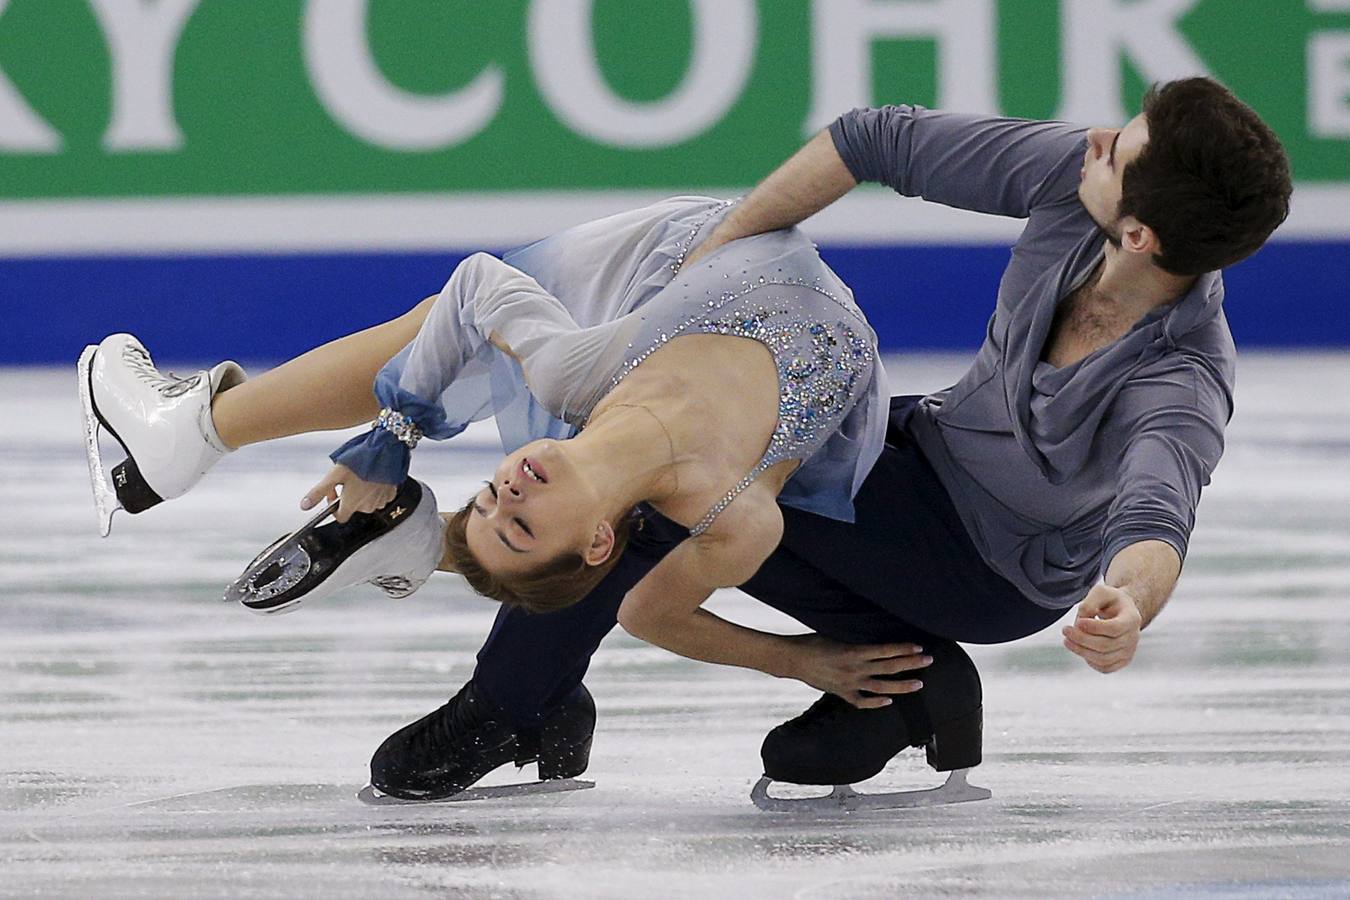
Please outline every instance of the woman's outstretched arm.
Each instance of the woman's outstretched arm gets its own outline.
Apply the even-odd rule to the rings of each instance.
[[[715,589],[747,582],[781,539],[782,520],[760,516],[757,523],[738,522],[732,539],[706,535],[686,541],[670,553],[626,595],[618,614],[619,624],[635,637],[695,660],[755,669],[777,677],[790,677],[836,695],[861,708],[884,706],[891,702],[885,695],[911,692],[922,688],[922,682],[881,677],[926,666],[921,649],[909,644],[865,645],[844,644],[813,635],[780,636],[737,625],[700,608]]]

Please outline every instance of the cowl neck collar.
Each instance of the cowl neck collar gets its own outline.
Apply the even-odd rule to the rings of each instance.
[[[1038,293],[1044,298],[1033,312],[1029,327],[1022,335],[1009,335],[1004,351],[1005,389],[1016,440],[1052,485],[1062,483],[1083,469],[1095,442],[1074,437],[1083,430],[1095,432],[1121,387],[1133,373],[1166,355],[1188,334],[1215,318],[1221,310],[1223,291],[1219,272],[1205,273],[1175,302],[1152,310],[1137,321],[1125,335],[1074,364],[1057,369],[1041,361],[1059,303],[1084,282],[1104,255],[1105,236],[1099,232],[1089,235],[1074,248],[1063,266],[1042,276],[1055,281],[1054,289]]]

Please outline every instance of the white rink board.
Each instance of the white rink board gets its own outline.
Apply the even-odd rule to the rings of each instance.
[[[556,192],[254,197],[149,198],[11,201],[0,219],[0,257],[172,254],[416,251],[442,252],[449,248],[509,247],[532,241],[575,224],[653,203],[672,195],[669,190],[592,190]],[[888,189],[870,187],[852,192],[806,220],[803,228],[820,243],[851,246],[1012,243],[1025,225],[1023,220],[971,212],[897,195]],[[1350,186],[1299,184],[1289,218],[1271,238],[1276,242],[1299,240],[1343,240],[1350,231]],[[738,197],[748,192],[753,185],[701,189],[693,193],[717,197]]]
[[[1227,455],[1205,500],[1180,589],[1126,672],[1100,677],[1059,646],[1056,629],[1008,646],[970,648],[985,680],[985,762],[971,779],[994,790],[992,801],[947,808],[794,819],[757,812],[748,801],[763,733],[812,701],[809,688],[747,672],[689,663],[616,632],[599,651],[588,679],[601,713],[587,792],[463,806],[367,808],[354,801],[370,754],[387,733],[440,704],[467,678],[494,611],[447,575],[400,603],[371,590],[272,620],[224,606],[213,599],[258,548],[301,519],[292,503],[322,472],[335,436],[297,439],[235,454],[188,496],[142,516],[117,519],[111,539],[98,539],[85,476],[72,372],[0,369],[0,767],[0,895],[22,897],[329,897],[868,898],[949,895],[984,897],[1329,897],[1350,894],[1350,477],[1350,355],[1243,356]],[[450,505],[488,471],[495,442],[490,427],[417,454],[415,469]],[[930,391],[951,381],[963,365],[956,357],[903,357],[887,366],[896,392]],[[788,628],[792,623],[730,591],[716,608],[742,622]],[[936,783],[915,751],[876,779],[875,788]]]

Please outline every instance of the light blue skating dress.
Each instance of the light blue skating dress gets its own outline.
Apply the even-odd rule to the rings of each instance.
[[[610,390],[672,340],[691,334],[724,334],[758,340],[772,353],[780,380],[779,420],[762,458],[690,531],[696,536],[763,471],[783,460],[803,461],[778,497],[781,503],[844,521],[853,520],[852,498],[879,454],[884,437],[888,391],[873,332],[846,287],[821,261],[809,239],[793,228],[726,244],[686,270],[679,270],[686,255],[720,220],[731,204],[699,197],[678,197],[647,207],[578,226],[497,259],[485,254],[472,255],[455,270],[430,311],[417,337],[378,374],[374,391],[385,409],[383,424],[343,445],[332,457],[368,480],[395,483],[406,477],[410,447],[420,435],[441,439],[458,434],[469,422],[494,415],[507,453],[534,439],[571,437]],[[510,355],[494,346],[493,337],[511,349]]]

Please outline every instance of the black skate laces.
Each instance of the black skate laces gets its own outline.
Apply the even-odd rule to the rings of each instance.
[[[455,696],[438,710],[434,720],[416,736],[413,742],[415,753],[442,755],[442,751],[484,724],[477,708],[481,704],[469,698],[470,685],[466,684]]]
[[[148,384],[166,398],[178,397],[197,386],[200,380],[200,373],[185,378],[177,376],[171,372],[166,375],[157,371],[147,351],[138,346],[129,344],[123,347],[122,356],[123,361],[141,381]]]
[[[826,692],[802,713],[785,723],[783,727],[795,730],[813,726],[818,723],[826,723],[831,722],[852,711],[853,706],[835,695]]]

